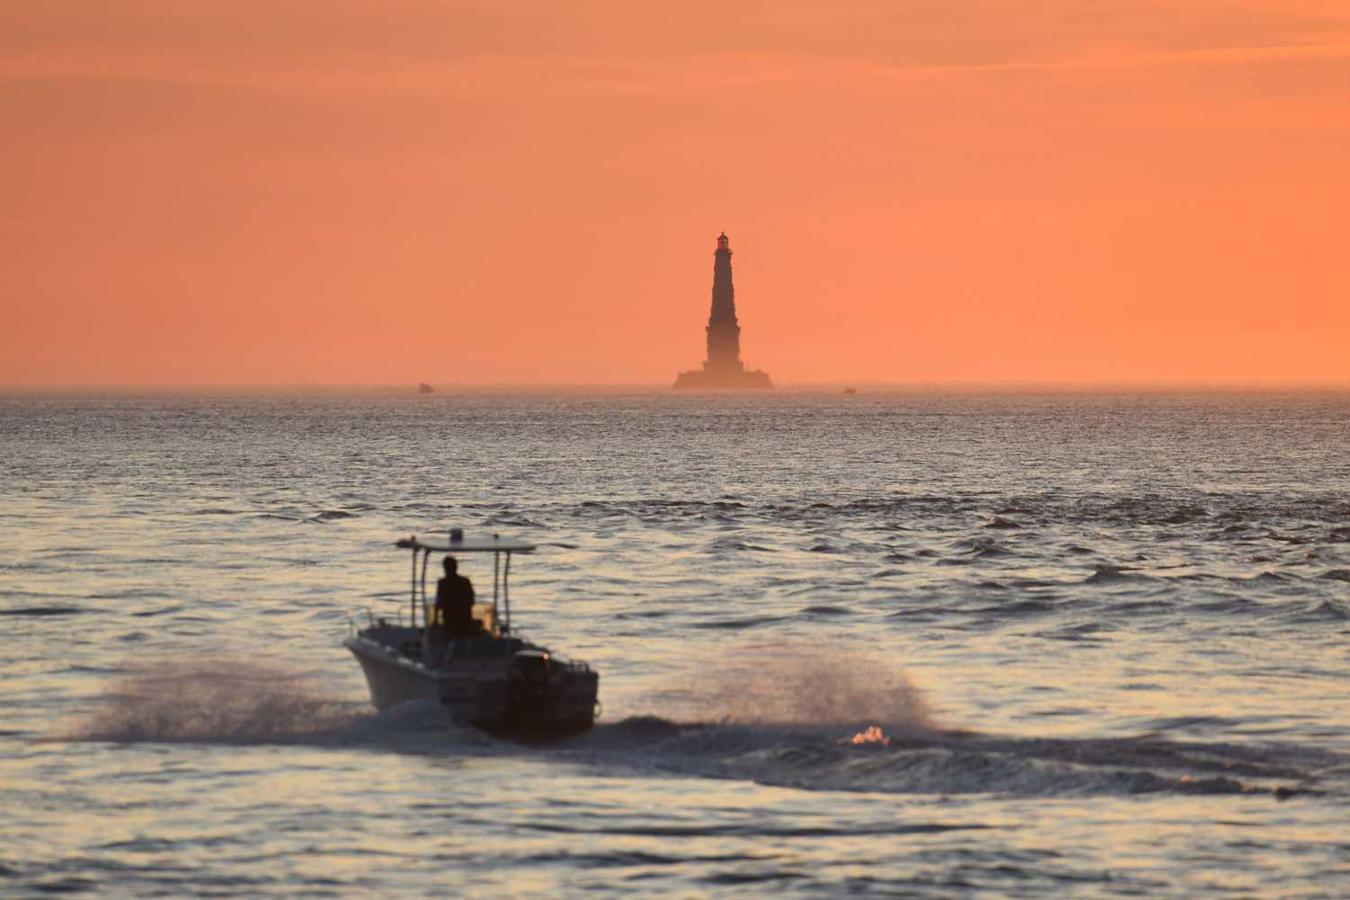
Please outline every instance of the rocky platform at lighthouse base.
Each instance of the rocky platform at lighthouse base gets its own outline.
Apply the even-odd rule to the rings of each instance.
[[[767,390],[773,388],[769,375],[763,371],[747,370],[738,370],[718,371],[705,368],[680,373],[674,385],[675,389],[699,390],[722,389],[757,390]]]

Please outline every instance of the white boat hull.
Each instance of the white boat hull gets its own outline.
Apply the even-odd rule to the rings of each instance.
[[[598,688],[598,676],[586,666],[562,664],[549,669],[546,676],[528,681],[521,677],[517,657],[520,653],[503,652],[490,655],[452,654],[444,666],[430,666],[418,659],[420,643],[414,630],[385,627],[366,630],[344,642],[362,666],[375,708],[382,710],[410,700],[434,700],[446,708],[452,719],[494,732],[529,734],[563,733],[582,730],[593,724]],[[518,640],[504,649],[524,645]]]

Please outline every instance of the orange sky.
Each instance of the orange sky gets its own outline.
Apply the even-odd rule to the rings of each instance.
[[[780,381],[1350,382],[1350,6],[1344,1],[939,0],[843,3],[832,0],[766,0],[684,5],[630,0],[399,2],[205,0],[8,3],[0,6],[0,383],[327,383],[472,382],[665,383],[702,360],[715,233],[731,234],[745,360]]]

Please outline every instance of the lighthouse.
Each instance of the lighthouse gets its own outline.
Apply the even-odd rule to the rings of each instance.
[[[729,239],[724,232],[718,236],[714,258],[714,265],[711,310],[706,330],[707,346],[707,357],[701,369],[681,373],[673,386],[677,389],[770,389],[772,384],[766,372],[746,370],[740,356],[740,327],[736,312]]]

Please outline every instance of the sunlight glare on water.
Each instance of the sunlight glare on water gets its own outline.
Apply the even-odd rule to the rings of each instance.
[[[0,621],[8,631],[0,747],[0,891],[156,894],[651,892],[994,894],[1344,894],[1350,797],[1350,688],[1346,680],[1350,605],[1350,398],[1343,394],[774,394],[711,396],[621,392],[8,395],[0,399]],[[392,541],[451,527],[526,537],[541,547],[513,569],[513,614],[527,636],[599,669],[604,716],[592,732],[550,745],[514,745],[450,723],[433,703],[373,711],[359,669],[341,646],[352,616],[393,615],[407,603],[407,561]],[[465,575],[490,586],[491,569],[466,559]]]

